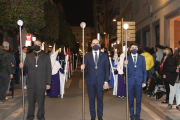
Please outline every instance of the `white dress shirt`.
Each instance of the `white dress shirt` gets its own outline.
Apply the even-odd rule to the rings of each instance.
[[[99,50],[95,51],[93,50],[92,52],[94,61],[95,63],[95,52],[97,52],[97,58],[99,58]]]
[[[95,52],[97,52],[97,56],[99,60],[99,55],[100,51],[98,50],[96,51],[92,50],[93,58],[95,63]],[[105,82],[103,83],[107,83],[109,82]]]
[[[137,60],[138,54],[136,53],[137,54],[132,54],[131,52],[131,55],[134,63],[134,56],[136,56],[136,62],[137,64]]]

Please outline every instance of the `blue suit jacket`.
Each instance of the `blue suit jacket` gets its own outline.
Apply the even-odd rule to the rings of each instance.
[[[144,56],[142,56],[138,54],[137,57],[137,62],[136,67],[137,65],[136,69],[133,62],[133,59],[131,55],[129,55],[127,59],[128,61],[128,85],[134,85],[136,82],[138,85],[142,85],[142,83],[145,83],[146,84],[147,75],[146,70],[146,65]],[[124,73],[126,73],[126,67],[123,67]]]
[[[87,69],[86,80],[86,84],[90,84],[93,85],[97,83],[97,84],[102,85],[105,83],[103,82],[108,82],[109,80],[109,63],[108,58],[106,54],[102,52],[99,52],[99,59],[97,65],[97,67],[99,68],[95,69],[95,64],[92,51],[90,52],[89,52],[86,54],[84,59],[85,69]]]

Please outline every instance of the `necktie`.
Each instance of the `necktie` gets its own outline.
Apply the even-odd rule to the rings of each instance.
[[[97,70],[97,63],[98,61],[97,52],[95,52],[95,67]]]
[[[134,65],[136,65],[136,56],[132,56],[134,57]]]

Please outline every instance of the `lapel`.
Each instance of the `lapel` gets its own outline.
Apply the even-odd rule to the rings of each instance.
[[[132,55],[129,55],[129,60],[128,58],[129,62],[127,63],[132,63],[129,65],[134,67],[133,68],[135,67],[133,61]]]
[[[137,58],[137,66],[138,68],[140,61],[139,63],[140,59],[140,55],[138,53]]]
[[[43,63],[41,62],[43,59],[43,54],[42,52],[38,58],[37,64],[40,65],[40,63]]]
[[[33,64],[35,66],[36,65],[36,61],[34,52],[32,53],[30,53],[31,58],[30,56],[29,59],[30,57],[30,62],[32,62],[32,66]]]
[[[103,52],[99,51],[99,55],[97,65],[98,66],[100,62],[98,61],[101,61],[102,57],[102,53]]]
[[[95,64],[93,56],[93,52],[91,51],[90,57],[90,61],[93,66],[95,66]]]

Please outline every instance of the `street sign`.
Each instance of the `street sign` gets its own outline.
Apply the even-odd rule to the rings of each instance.
[[[26,41],[32,41],[32,34],[31,33],[27,33],[26,37]]]
[[[118,21],[117,24],[117,41],[125,41],[125,30],[123,29],[122,28],[125,23],[126,23],[130,26],[129,27],[127,30],[127,41],[135,41],[135,35],[136,37],[135,32],[136,32],[135,29],[135,22],[124,21],[122,22],[123,21]]]

